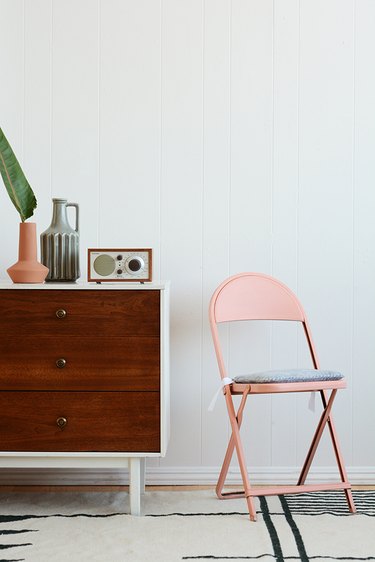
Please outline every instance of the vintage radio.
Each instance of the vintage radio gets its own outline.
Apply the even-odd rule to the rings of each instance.
[[[95,249],[88,249],[88,281],[100,283],[103,282],[148,282],[152,281],[152,249],[134,249],[124,248],[118,249],[97,248]]]

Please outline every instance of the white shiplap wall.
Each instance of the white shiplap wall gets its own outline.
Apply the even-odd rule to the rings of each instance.
[[[49,225],[52,197],[65,197],[80,204],[82,268],[84,278],[87,246],[154,247],[155,278],[171,279],[171,335],[172,433],[167,458],[149,465],[149,482],[213,482],[223,456],[228,429],[222,400],[211,415],[206,408],[219,381],[207,321],[208,298],[222,279],[240,271],[260,271],[277,276],[298,293],[309,315],[322,365],[344,371],[350,388],[337,399],[335,418],[352,481],[375,482],[375,417],[373,405],[375,394],[374,296],[375,184],[375,69],[372,58],[375,51],[375,4],[374,0],[25,0],[0,0],[0,56],[1,62],[0,123],[18,155],[39,202],[35,217],[39,233]],[[244,436],[252,440],[251,468],[256,481],[289,480],[304,457],[316,415],[306,410],[307,396],[258,397],[249,412],[249,422],[263,420],[257,429],[244,428]],[[243,372],[246,358],[254,369],[306,363],[307,353],[295,327],[266,324],[249,328],[236,344],[236,330],[223,334],[233,370]],[[0,188],[0,278],[17,257],[18,219],[4,191]],[[315,474],[334,475],[333,456],[326,439],[316,461]],[[232,479],[238,478],[234,465]]]

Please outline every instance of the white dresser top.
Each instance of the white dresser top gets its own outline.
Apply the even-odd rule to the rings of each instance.
[[[21,289],[64,290],[147,290],[164,290],[169,288],[170,281],[162,281],[146,282],[142,283],[138,282],[103,282],[99,284],[94,282],[90,283],[80,281],[68,283],[52,282],[23,284],[21,283],[14,283],[10,280],[0,280],[0,289]]]

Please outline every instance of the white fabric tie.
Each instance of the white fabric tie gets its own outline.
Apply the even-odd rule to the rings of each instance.
[[[316,392],[314,391],[312,392],[311,392],[308,405],[309,410],[315,413],[316,407],[316,400],[315,402]]]
[[[219,387],[215,393],[208,408],[208,411],[212,412],[216,404],[217,399],[221,390],[227,385],[231,384],[234,382],[232,378],[226,377],[224,377],[221,381],[221,383]]]

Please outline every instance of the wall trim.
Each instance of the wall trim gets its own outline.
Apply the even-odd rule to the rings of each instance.
[[[110,485],[128,485],[128,471],[92,469],[29,469],[25,468],[9,469],[0,469],[0,485]],[[216,483],[220,467],[146,467],[146,485],[212,485]],[[295,467],[258,467],[249,469],[252,484],[293,484],[298,480],[299,470]],[[375,466],[373,467],[347,467],[349,481],[354,485],[375,485]],[[324,481],[329,482],[338,481],[338,470],[333,467],[318,467],[311,469],[309,481],[314,482]],[[232,468],[228,475],[227,484],[237,485],[241,483],[239,468]]]

